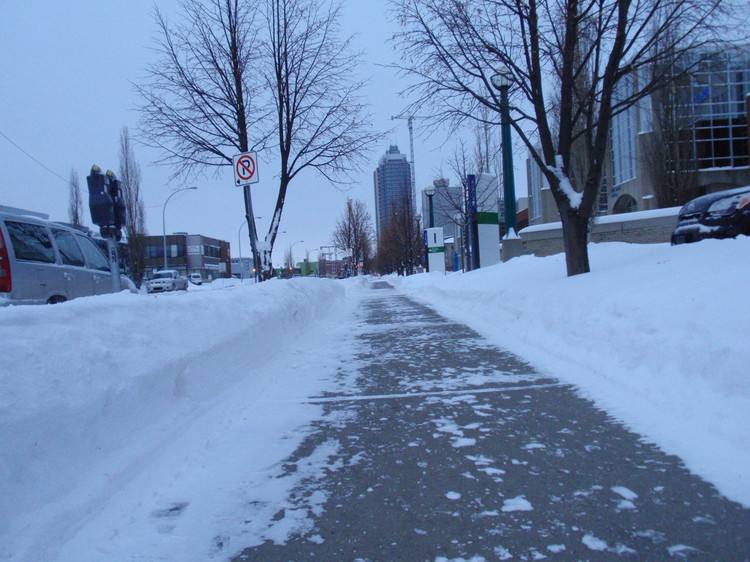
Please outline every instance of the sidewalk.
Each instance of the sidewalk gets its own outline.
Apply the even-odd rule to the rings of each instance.
[[[490,346],[466,326],[450,322],[379,283],[364,302],[366,321],[358,337],[365,349],[357,358],[356,391],[311,400],[324,405],[326,414],[299,449],[284,465],[284,474],[303,470],[314,451],[327,450],[330,457],[323,472],[306,477],[276,515],[274,525],[284,521],[293,511],[310,519],[306,531],[286,541],[270,541],[242,552],[235,560],[411,561],[458,560],[612,559],[616,558],[651,559],[747,560],[750,556],[750,511],[721,497],[712,486],[687,472],[678,458],[667,455],[620,426],[560,382],[539,376],[517,358]]]

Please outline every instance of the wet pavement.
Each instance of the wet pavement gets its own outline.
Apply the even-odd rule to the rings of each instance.
[[[688,472],[681,461],[639,438],[558,380],[542,377],[520,359],[493,346],[465,326],[447,320],[378,282],[363,301],[354,360],[339,372],[341,392],[311,399],[323,405],[326,415],[314,424],[300,449],[285,463],[279,477],[308,470],[313,458],[325,458],[320,469],[303,478],[267,526],[278,527],[293,514],[303,514],[306,522],[284,539],[268,540],[237,555],[236,561],[330,561],[555,560],[750,560],[750,511],[720,495],[714,487]]]

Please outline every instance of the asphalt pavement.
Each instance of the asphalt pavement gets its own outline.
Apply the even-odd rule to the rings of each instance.
[[[306,524],[280,544],[270,540],[239,553],[235,561],[322,561],[565,560],[750,560],[750,510],[721,496],[713,486],[688,472],[679,458],[667,454],[633,433],[556,379],[542,377],[519,358],[491,345],[468,327],[450,321],[377,282],[363,303],[355,358],[349,368],[341,370],[341,392],[310,399],[323,405],[326,415],[312,426],[301,448],[284,464],[282,475],[298,471],[321,446],[331,451],[321,472],[301,480],[274,517],[275,524],[285,519],[290,506],[305,513]]]

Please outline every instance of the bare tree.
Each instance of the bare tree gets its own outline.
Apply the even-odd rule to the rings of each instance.
[[[69,179],[69,200],[68,213],[70,223],[76,226],[82,225],[83,219],[83,201],[80,186],[80,181],[78,173],[75,169],[71,169]]]
[[[136,284],[140,284],[145,273],[146,248],[145,243],[145,209],[141,191],[141,169],[136,158],[130,134],[127,127],[123,127],[120,134],[119,147],[119,177],[122,183],[127,222],[126,227],[126,233],[131,274]]]
[[[389,219],[380,235],[378,242],[377,267],[380,272],[385,273],[397,272],[401,274],[409,275],[413,274],[423,251],[423,240],[415,214],[412,208],[410,190],[404,190],[403,198],[390,209]]]
[[[396,0],[403,31],[396,37],[403,54],[403,70],[415,79],[409,92],[416,97],[415,107],[430,103],[437,121],[460,123],[468,119],[483,121],[480,108],[485,107],[500,115],[500,95],[492,84],[492,76],[503,73],[511,83],[513,127],[545,174],[561,215],[568,276],[589,272],[587,242],[589,222],[598,195],[613,117],[661,87],[669,77],[663,73],[643,72],[657,66],[663,56],[678,57],[682,53],[704,47],[715,39],[715,25],[727,0],[481,0]],[[574,177],[572,156],[576,147],[585,155],[583,173]],[[679,33],[655,47],[679,23]],[[626,88],[620,89],[624,77],[639,77]]]
[[[284,262],[282,276],[285,277],[292,277],[294,272],[295,264],[294,262],[293,247],[291,244],[287,249],[284,254]]]
[[[683,70],[691,66],[690,61],[675,59],[668,52],[660,61],[658,71],[673,77],[667,85],[653,94],[650,99],[650,107],[646,109],[646,114],[650,113],[652,133],[647,140],[648,148],[643,153],[642,158],[654,189],[658,206],[665,207],[681,205],[700,194],[697,178],[698,163],[694,151],[694,123],[697,117],[692,111],[693,105],[689,95],[692,78],[689,72]],[[662,47],[659,41],[657,49]],[[668,30],[667,37],[673,30]]]
[[[337,222],[333,236],[333,242],[337,247],[345,249],[350,252],[352,263],[353,271],[360,262],[367,266],[371,258],[373,230],[371,216],[364,203],[359,200],[347,199],[344,213]]]
[[[697,163],[693,150],[694,131],[692,117],[681,112],[678,103],[676,88],[672,86],[664,89],[654,96],[652,111],[653,133],[648,141],[648,150],[644,151],[643,158],[653,186],[658,206],[667,207],[681,205],[700,194],[697,178]]]
[[[233,154],[261,148],[269,135],[262,124],[267,114],[254,100],[262,82],[258,74],[260,39],[256,34],[258,14],[257,3],[244,0],[181,0],[181,18],[173,27],[158,9],[154,12],[159,34],[157,49],[160,59],[146,69],[146,81],[136,87],[143,99],[141,129],[146,143],[161,150],[164,155],[161,162],[174,166],[176,177],[183,177],[202,170],[231,165]],[[249,188],[245,188],[245,211],[253,257],[258,271],[257,233]]]
[[[340,5],[316,0],[266,0],[266,19],[268,38],[264,55],[271,63],[266,76],[267,86],[272,96],[280,164],[278,193],[274,213],[262,246],[264,275],[272,274],[271,258],[289,185],[299,173],[307,169],[315,170],[328,180],[338,182],[348,178],[349,173],[357,169],[365,152],[381,136],[371,131],[366,107],[360,98],[364,82],[354,78],[354,70],[360,63],[360,54],[352,50],[351,38],[340,39]]]

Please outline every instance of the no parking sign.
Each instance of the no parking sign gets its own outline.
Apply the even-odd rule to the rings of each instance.
[[[233,157],[233,164],[235,183],[236,186],[243,186],[258,183],[259,179],[257,160],[257,156],[255,152],[244,152]]]

